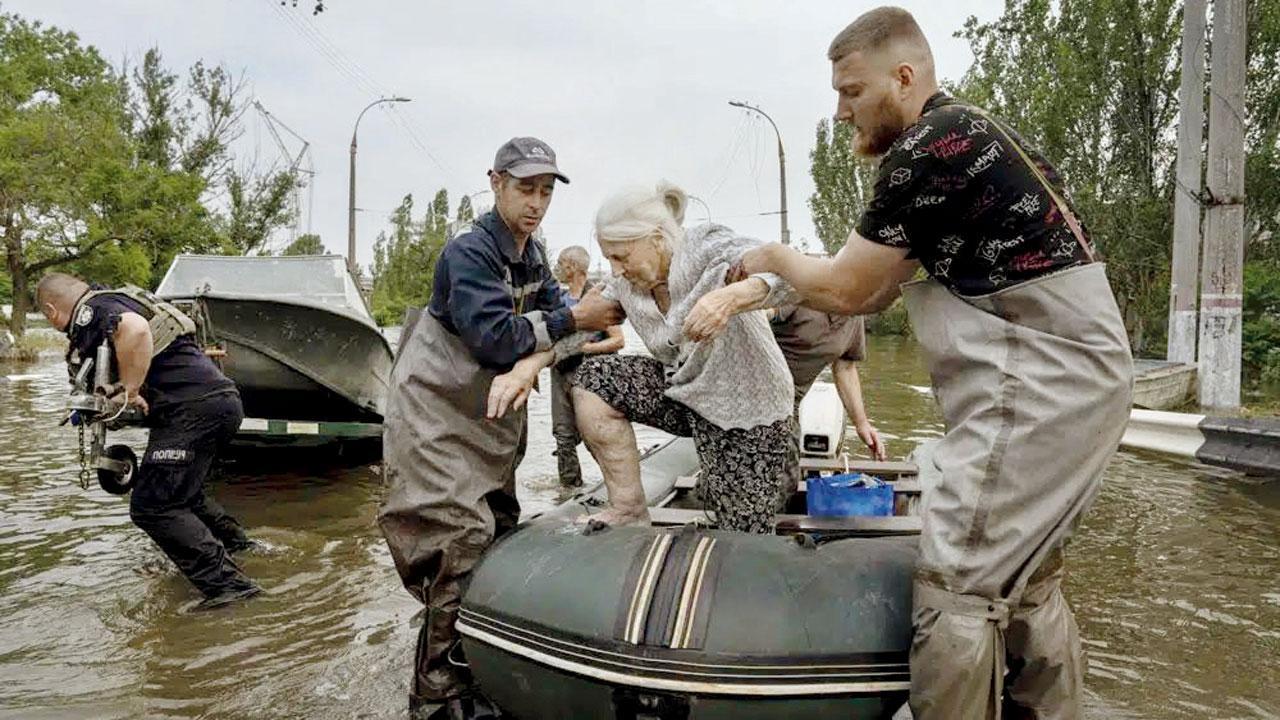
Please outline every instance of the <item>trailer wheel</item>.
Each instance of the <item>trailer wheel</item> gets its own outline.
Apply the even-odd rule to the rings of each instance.
[[[107,447],[104,453],[105,457],[125,464],[127,470],[123,473],[101,468],[97,470],[98,481],[101,488],[110,494],[123,496],[129,493],[133,486],[138,463],[136,455],[132,449],[126,445],[117,444]]]

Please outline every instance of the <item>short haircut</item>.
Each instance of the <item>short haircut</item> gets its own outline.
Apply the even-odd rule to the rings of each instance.
[[[52,272],[43,276],[38,283],[35,292],[36,303],[38,307],[48,303],[56,304],[67,303],[72,303],[79,299],[89,288],[88,284],[73,275],[57,272]]]
[[[587,249],[579,245],[572,245],[561,251],[558,257],[558,261],[574,264],[581,268],[585,271],[589,268],[590,260]]]
[[[860,16],[840,32],[832,41],[828,50],[828,60],[836,62],[853,52],[875,53],[897,43],[914,46],[923,50],[931,64],[932,55],[926,38],[911,13],[900,7],[882,6],[869,11]]]

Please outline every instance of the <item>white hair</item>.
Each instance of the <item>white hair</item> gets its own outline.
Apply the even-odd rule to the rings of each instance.
[[[688,201],[687,193],[675,185],[662,180],[654,189],[634,188],[621,191],[609,197],[598,210],[595,221],[595,232],[598,241],[619,242],[629,242],[658,234],[671,250],[675,250],[683,242],[684,232],[682,226]]]
[[[587,249],[579,245],[572,245],[561,251],[558,257],[558,262],[565,262],[575,264],[585,270],[589,268],[590,258]]]

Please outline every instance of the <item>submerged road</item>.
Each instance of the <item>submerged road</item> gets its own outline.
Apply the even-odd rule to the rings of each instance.
[[[47,358],[35,364],[1,366],[0,399],[0,718],[403,718],[415,630],[409,626],[417,605],[402,589],[374,522],[381,487],[375,467],[318,473],[276,472],[264,476],[235,470],[212,485],[217,496],[268,549],[242,558],[244,567],[267,590],[259,599],[221,611],[189,613],[197,594],[128,518],[127,502],[93,487],[87,493],[78,487],[74,432],[57,426],[67,385],[60,358]],[[1280,480],[1250,479],[1153,455],[1124,452],[1112,462],[1103,494],[1069,551],[1067,593],[1077,612],[1088,653],[1091,718],[1280,718],[1280,509]],[[910,341],[873,337],[862,375],[870,411],[896,458],[942,430],[930,397],[919,390],[929,383]],[[548,404],[541,395],[531,404],[531,441],[520,475],[520,493],[527,510],[558,503]],[[599,475],[584,449],[581,454],[588,477]],[[646,431],[641,441],[652,443],[662,436]],[[138,443],[143,435],[117,434]]]

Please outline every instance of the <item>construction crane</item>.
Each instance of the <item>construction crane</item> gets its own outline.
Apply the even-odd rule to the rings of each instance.
[[[308,194],[307,203],[306,231],[309,235],[312,230],[312,211],[314,195],[314,180],[315,172],[308,142],[268,111],[258,100],[254,100],[253,105],[263,118],[269,131],[289,168],[289,173],[296,178],[301,174],[308,176],[305,182]],[[302,218],[301,183],[296,183],[294,189],[293,216],[290,243],[298,238]],[[290,152],[280,133],[281,129],[302,144],[296,154]],[[306,167],[302,167],[304,159]]]

